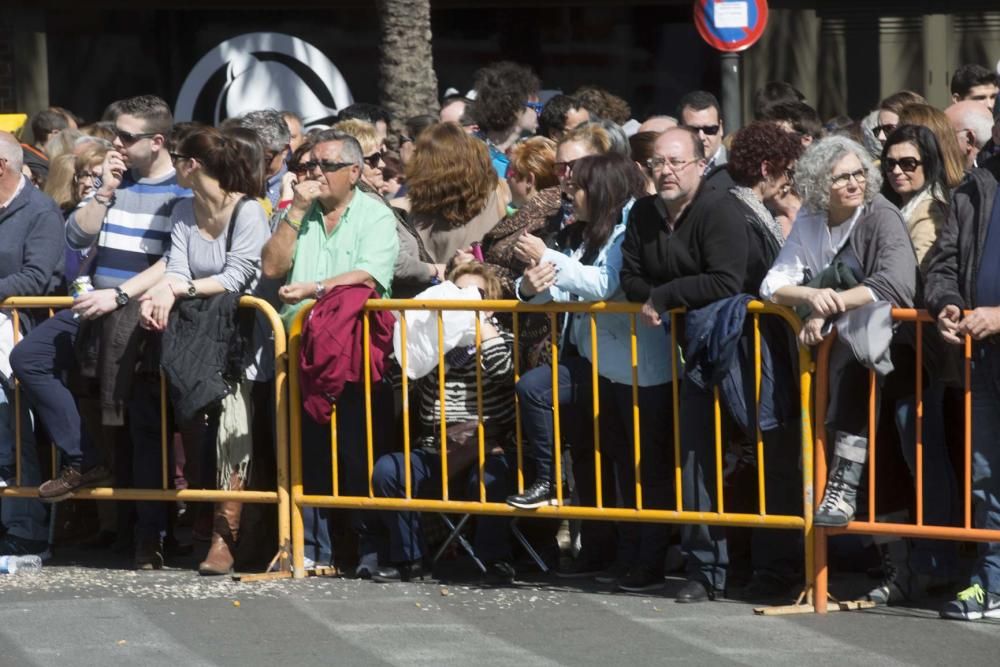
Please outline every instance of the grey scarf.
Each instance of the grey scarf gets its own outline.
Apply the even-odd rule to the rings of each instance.
[[[760,224],[775,240],[779,248],[783,246],[785,239],[781,227],[769,210],[765,207],[763,203],[754,193],[750,188],[737,185],[729,190],[735,197],[746,205],[754,214]]]

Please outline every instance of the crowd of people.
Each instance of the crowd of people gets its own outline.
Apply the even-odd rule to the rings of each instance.
[[[1000,330],[1000,123],[993,120],[1000,77],[981,65],[962,66],[952,77],[953,104],[940,111],[912,90],[891,94],[863,118],[822,118],[794,86],[773,81],[754,93],[752,123],[728,133],[717,97],[703,90],[683,95],[674,114],[633,120],[628,102],[596,86],[550,97],[530,68],[504,61],[479,70],[471,94],[450,93],[427,115],[396,119],[378,105],[357,103],[341,110],[333,127],[305,127],[295,110],[257,109],[214,126],[175,122],[165,101],[149,94],[116,101],[92,124],[57,106],[36,113],[20,137],[0,132],[0,297],[72,294],[74,306],[52,316],[0,314],[0,433],[0,484],[38,487],[38,499],[3,498],[0,555],[50,554],[47,506],[91,486],[161,487],[161,370],[167,376],[170,485],[237,490],[266,484],[273,447],[273,346],[266,322],[236,309],[240,295],[255,295],[277,307],[287,330],[309,302],[302,335],[302,451],[306,494],[441,497],[444,485],[456,496],[487,499],[530,511],[561,497],[583,506],[635,507],[638,474],[644,508],[715,512],[719,501],[755,513],[759,498],[729,484],[759,430],[763,438],[767,512],[802,513],[797,345],[816,346],[836,331],[829,372],[830,479],[813,521],[819,526],[842,527],[855,517],[868,456],[870,371],[913,477],[922,440],[925,523],[954,526],[961,503],[947,415],[965,335],[973,341],[973,498],[976,528],[1000,528],[998,355],[992,343]],[[715,526],[685,524],[676,536],[666,524],[586,521],[558,566],[559,577],[590,577],[630,593],[662,588],[668,571],[683,570],[687,579],[676,601],[698,603],[741,589],[752,600],[790,597],[803,585],[802,534],[757,529],[729,558],[734,532]],[[355,575],[383,583],[423,577],[434,532],[420,513],[305,509],[306,567],[349,563]],[[867,597],[883,605],[942,591],[956,594],[941,616],[969,620],[1000,615],[1000,544],[983,544],[975,564],[962,559],[955,543],[919,540],[882,549],[881,579]],[[180,520],[210,543],[200,574],[227,574],[249,540],[263,540],[236,501],[206,508],[137,501],[132,511],[103,509],[96,542],[132,544],[136,569],[159,569]],[[524,316],[455,314],[438,369],[436,320],[371,314],[373,384],[366,398],[357,323],[367,300],[383,298],[514,299],[533,304],[626,301],[641,305],[633,351],[629,314]],[[473,550],[491,582],[513,582],[516,556],[509,518],[482,516],[475,520]],[[761,322],[762,387],[754,396],[754,332],[745,305],[755,298],[793,308],[803,322],[798,336],[778,320]],[[923,331],[923,373],[917,374],[915,327],[892,321],[893,308],[927,308],[938,324]],[[402,369],[397,342],[402,326],[436,354]],[[36,442],[57,447],[61,472],[45,481]],[[716,461],[714,396],[720,396],[726,456]],[[15,462],[14,378],[21,391],[21,461]],[[673,435],[679,421],[682,507],[676,505]],[[517,408],[524,440],[524,488],[518,492]],[[365,401],[371,401],[374,468],[369,479]],[[410,424],[401,424],[403,374],[415,405]],[[482,481],[476,460],[479,425],[487,448]],[[331,468],[329,421],[336,420],[338,462]],[[555,532],[540,520],[532,537],[555,544]],[[406,427],[415,434],[408,462],[401,450]],[[716,466],[726,467],[726,489],[717,489]],[[633,433],[633,381],[641,417]],[[592,416],[595,394],[602,408],[597,434]],[[924,380],[919,419],[916,380]],[[565,448],[570,464],[553,465]]]

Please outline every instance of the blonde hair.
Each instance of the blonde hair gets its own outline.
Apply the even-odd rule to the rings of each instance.
[[[484,292],[484,300],[497,300],[502,298],[503,290],[500,280],[493,269],[486,265],[476,261],[472,261],[459,265],[448,274],[448,280],[453,283],[463,276],[471,275],[480,277],[485,283]]]
[[[540,190],[558,185],[558,179],[555,174],[556,146],[555,142],[545,137],[533,137],[515,144],[511,149],[509,158],[510,166],[514,172],[523,177],[529,174],[535,177],[535,189]]]
[[[612,146],[612,140],[609,134],[600,124],[594,123],[587,123],[565,133],[559,140],[559,146],[571,142],[579,142],[587,144],[595,153],[602,154],[609,152]]]
[[[66,211],[70,209],[76,204],[75,197],[75,156],[71,153],[64,153],[50,160],[49,167],[49,173],[45,183],[43,191],[54,200],[61,210]]]
[[[332,126],[332,129],[351,136],[357,140],[361,147],[363,155],[367,156],[378,151],[381,147],[377,131],[374,125],[368,122],[358,119],[349,119],[339,122]]]

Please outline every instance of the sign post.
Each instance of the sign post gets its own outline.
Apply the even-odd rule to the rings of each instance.
[[[701,37],[711,46],[721,52],[721,82],[723,121],[727,132],[733,132],[742,126],[741,64],[740,53],[758,41],[763,34],[767,21],[768,9],[766,0],[694,0],[694,22]]]

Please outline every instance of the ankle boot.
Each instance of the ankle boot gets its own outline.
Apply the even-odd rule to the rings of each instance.
[[[230,573],[233,569],[235,548],[239,533],[242,503],[231,501],[216,503],[213,519],[213,530],[210,547],[206,558],[199,566],[199,575],[224,575]],[[235,477],[230,488],[235,491],[242,490],[242,485]]]
[[[829,475],[824,497],[814,516],[813,525],[829,527],[840,527],[845,526],[855,517],[857,490],[861,480],[864,464],[835,456],[832,462],[832,469]]]

